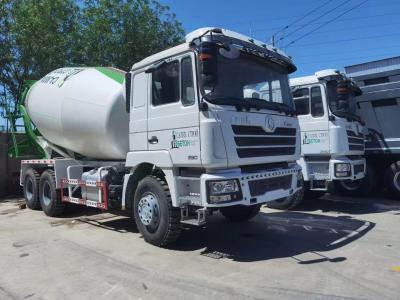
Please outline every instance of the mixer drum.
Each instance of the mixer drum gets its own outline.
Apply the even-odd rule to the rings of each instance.
[[[125,102],[123,94],[123,81],[125,72],[112,68],[61,68],[50,73],[34,84],[28,92],[25,102],[26,109],[31,119],[45,139],[54,144],[92,159],[116,160],[125,159],[129,146],[128,136],[129,126],[129,115],[125,109]]]

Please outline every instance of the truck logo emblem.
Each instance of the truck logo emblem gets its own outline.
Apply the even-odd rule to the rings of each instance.
[[[273,118],[269,117],[267,117],[266,120],[266,127],[269,131],[273,131],[275,128],[275,124]]]

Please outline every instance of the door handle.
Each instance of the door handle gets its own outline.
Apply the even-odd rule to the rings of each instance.
[[[158,138],[156,136],[152,136],[150,140],[149,138],[148,141],[150,144],[157,144],[158,142]]]

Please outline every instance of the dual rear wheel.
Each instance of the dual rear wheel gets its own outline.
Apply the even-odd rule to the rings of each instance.
[[[27,207],[37,210],[42,209],[44,213],[48,216],[53,217],[57,216],[63,213],[65,206],[65,204],[61,202],[61,196],[56,187],[55,176],[54,171],[50,169],[43,171],[41,175],[34,169],[28,169],[25,174],[24,183],[24,196]]]

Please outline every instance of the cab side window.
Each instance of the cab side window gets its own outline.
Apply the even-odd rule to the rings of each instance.
[[[165,64],[156,70],[152,74],[152,104],[155,106],[177,102],[178,102],[180,98],[180,94],[179,87],[180,87],[179,80],[179,60],[175,60]]]
[[[184,57],[181,61],[181,95],[182,104],[186,106],[193,105],[195,102],[195,93],[193,75],[192,65],[192,61],[190,57]]]
[[[300,88],[302,89],[295,90],[293,94],[293,98],[297,115],[306,115],[310,113],[310,106],[309,89],[307,88]]]
[[[311,90],[311,115],[314,117],[320,117],[324,115],[324,112],[322,100],[321,88],[319,86],[317,87],[312,87]]]

